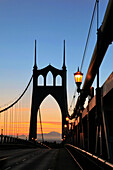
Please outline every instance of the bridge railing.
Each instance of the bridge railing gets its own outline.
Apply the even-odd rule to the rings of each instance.
[[[34,145],[34,143],[30,141],[26,140],[16,137],[9,136],[5,135],[0,135],[0,144],[21,144],[30,145]]]
[[[113,169],[113,164],[99,157],[84,150],[70,144],[65,144],[65,146],[72,154],[77,160],[79,162],[84,166],[85,164],[85,169],[86,169],[90,167],[90,168],[92,167],[94,169],[98,167],[101,169],[109,170]]]

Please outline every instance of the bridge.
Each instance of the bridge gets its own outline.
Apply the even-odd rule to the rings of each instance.
[[[113,40],[113,1],[109,0],[102,24],[99,28],[98,21],[98,9],[99,1],[96,0],[91,21],[87,39],[82,62],[80,70],[74,74],[75,78],[77,77],[77,81],[79,80],[79,76],[82,76],[82,68],[88,43],[95,11],[97,8],[97,40],[90,63],[88,69],[83,86],[81,87],[81,78],[80,82],[76,82],[77,86],[76,93],[78,93],[78,97],[71,114],[69,112],[67,100],[67,70],[65,62],[65,41],[64,39],[63,52],[63,61],[61,69],[57,69],[50,64],[46,67],[41,69],[38,68],[36,50],[36,39],[35,42],[35,52],[33,73],[26,87],[20,96],[12,102],[0,108],[0,121],[1,125],[0,146],[0,169],[40,169],[88,169],[113,169],[113,127],[112,123],[113,119],[113,103],[112,105],[113,97],[113,71],[109,76],[102,86],[99,85],[99,69],[106,53]],[[62,137],[60,143],[45,141],[43,131],[41,112],[40,106],[43,101],[49,94],[56,100],[61,110],[62,124]],[[28,128],[24,127],[25,122],[23,121],[22,106],[24,111],[29,117],[29,121]],[[52,86],[47,85],[47,76],[50,71],[53,78]],[[41,132],[41,140],[38,139],[37,120],[39,115],[39,119]],[[26,130],[26,134],[29,133],[29,137],[24,135],[24,138],[18,135],[23,129]],[[96,93],[94,93],[94,88],[92,86],[96,76],[97,78],[97,82]],[[61,84],[57,86],[56,81],[58,75],[61,79]],[[39,82],[39,77],[42,76],[43,82],[40,86]],[[25,107],[29,103],[30,110]],[[30,94],[30,88],[32,88],[32,97]],[[75,92],[72,101],[75,99]],[[70,107],[71,109],[72,103]]]

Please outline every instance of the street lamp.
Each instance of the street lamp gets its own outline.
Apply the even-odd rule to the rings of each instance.
[[[75,73],[74,74],[75,82],[77,86],[77,91],[79,94],[80,90],[80,86],[82,82],[83,75],[84,74],[79,71],[79,67],[78,66],[78,71]]]

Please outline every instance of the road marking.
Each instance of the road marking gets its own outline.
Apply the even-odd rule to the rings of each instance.
[[[80,168],[82,170],[84,169],[82,167],[74,157],[70,151],[66,148],[66,149],[74,160]]]
[[[26,159],[21,160],[24,162]]]
[[[8,170],[12,168],[10,167],[9,167],[4,170]]]

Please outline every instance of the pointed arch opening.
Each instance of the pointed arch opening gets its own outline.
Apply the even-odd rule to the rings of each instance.
[[[39,75],[37,81],[37,85],[40,86],[44,86],[44,77],[41,75]]]
[[[62,117],[61,110],[56,100],[50,95],[48,95],[43,101],[40,106],[40,110],[42,123],[42,127],[43,131],[44,141],[54,142],[55,141],[59,143],[61,142],[62,134]],[[39,141],[42,139],[41,136],[41,132],[39,120],[39,115],[38,113],[37,126],[37,137]]]
[[[57,75],[56,80],[56,86],[62,86],[62,77],[59,75]]]
[[[49,71],[46,77],[46,86],[53,86],[53,75],[51,71]]]

